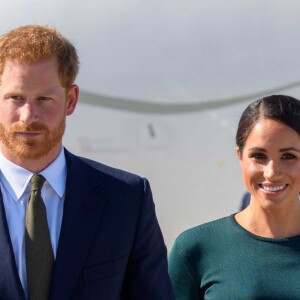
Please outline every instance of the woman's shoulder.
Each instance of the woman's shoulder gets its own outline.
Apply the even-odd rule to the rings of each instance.
[[[204,223],[200,225],[193,227],[182,232],[177,238],[175,242],[178,246],[182,245],[185,248],[193,249],[192,248],[196,247],[198,248],[200,244],[205,243],[205,244],[210,243],[218,243],[221,239],[228,238],[228,236],[233,230],[235,226],[234,218],[233,214],[229,216],[225,217]]]
[[[231,215],[225,217],[204,223],[188,229],[182,232],[178,237],[178,238],[183,239],[187,239],[195,235],[204,234],[202,233],[207,233],[207,231],[217,231],[232,224],[232,221],[233,215]]]
[[[189,274],[198,282],[200,270],[204,270],[206,265],[221,259],[224,255],[226,249],[232,248],[232,241],[235,235],[235,228],[234,215],[208,222],[186,230],[179,235],[176,240],[169,255],[169,264],[172,271],[177,270],[179,265],[186,266],[182,269],[187,268]]]

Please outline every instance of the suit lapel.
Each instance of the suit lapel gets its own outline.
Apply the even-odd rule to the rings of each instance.
[[[1,299],[5,299],[26,300],[17,269],[13,250],[9,233],[3,201],[1,191],[0,192],[0,259],[0,295]]]
[[[67,177],[65,199],[63,218],[53,276],[51,299],[69,299],[75,284],[79,277],[84,262],[89,250],[101,216],[105,201],[99,197],[100,182],[99,177],[99,173],[82,161],[66,151],[67,169]]]

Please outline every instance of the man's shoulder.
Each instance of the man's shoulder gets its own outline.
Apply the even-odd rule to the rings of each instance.
[[[134,183],[139,182],[145,180],[145,179],[138,175],[127,171],[101,163],[95,160],[80,156],[74,154],[66,150],[65,153],[66,154],[67,166],[69,165],[73,166],[76,165],[76,168],[84,168],[86,173],[93,173],[106,179],[122,181],[123,182]]]

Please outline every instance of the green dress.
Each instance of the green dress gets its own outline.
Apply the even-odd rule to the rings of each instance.
[[[300,299],[300,236],[276,239],[259,237],[249,232],[240,226],[233,215],[201,225],[183,232],[176,240],[169,257],[169,273],[177,300],[211,299],[216,300],[226,299],[230,300],[267,299],[273,300]]]

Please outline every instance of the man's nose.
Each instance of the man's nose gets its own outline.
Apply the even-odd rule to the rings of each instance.
[[[37,121],[38,117],[38,114],[37,109],[34,103],[30,102],[26,102],[20,109],[20,121],[24,122],[26,124],[30,124],[33,122]]]

